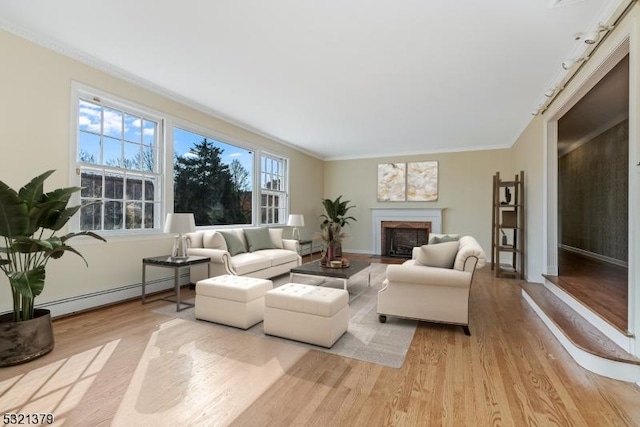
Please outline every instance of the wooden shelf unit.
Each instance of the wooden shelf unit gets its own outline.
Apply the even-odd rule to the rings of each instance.
[[[505,181],[501,180],[499,171],[493,177],[492,226],[492,253],[491,268],[495,273],[496,277],[510,277],[525,280],[525,203],[524,180],[524,170],[511,181]],[[507,201],[507,193],[512,195]]]

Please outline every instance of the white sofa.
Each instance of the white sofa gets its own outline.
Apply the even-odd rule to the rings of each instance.
[[[486,255],[476,240],[470,236],[461,236],[458,241],[427,245],[413,249],[412,259],[400,265],[388,265],[386,273],[386,279],[378,295],[377,311],[381,322],[385,322],[387,316],[391,316],[462,325],[466,334],[470,335],[469,326],[469,300],[470,290],[475,270],[484,266],[486,262]]]
[[[196,231],[187,235],[189,247],[187,251],[189,255],[210,257],[211,261],[208,266],[210,270],[208,275],[206,263],[191,267],[191,282],[195,283],[201,280],[222,275],[244,276],[264,279],[268,279],[289,272],[291,268],[301,265],[302,260],[298,251],[298,240],[282,239],[283,229],[270,228],[264,230],[270,236],[271,248],[257,249],[253,248],[245,235],[245,230],[254,230],[254,232],[263,232],[258,228],[245,229],[241,228],[234,229]],[[222,233],[227,233],[237,236],[242,247],[243,252],[232,255],[234,248],[229,248]]]

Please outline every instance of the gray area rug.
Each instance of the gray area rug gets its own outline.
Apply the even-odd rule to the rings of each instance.
[[[387,265],[374,263],[370,267],[356,274],[348,281],[348,290],[350,295],[349,310],[350,319],[347,332],[330,349],[271,336],[265,335],[262,322],[245,331],[236,328],[196,319],[193,307],[179,312],[175,312],[175,304],[169,304],[153,311],[155,313],[201,323],[220,328],[228,328],[264,337],[266,339],[285,341],[290,344],[395,368],[401,368],[412,340],[418,321],[390,318],[383,324],[379,322],[376,310],[378,290],[382,288]],[[295,276],[293,280],[297,283],[304,283],[338,288],[342,289],[342,281],[309,277]],[[273,278],[274,288],[289,282],[289,274]],[[366,285],[370,273],[370,286]]]

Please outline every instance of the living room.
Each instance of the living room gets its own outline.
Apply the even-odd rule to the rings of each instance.
[[[358,155],[327,159],[229,121],[185,97],[181,99],[149,82],[140,84],[114,65],[110,70],[102,64],[92,64],[92,56],[81,57],[61,46],[50,45],[33,34],[3,24],[0,35],[3,57],[0,111],[3,118],[4,141],[0,160],[1,180],[16,189],[45,170],[56,169],[48,184],[55,188],[76,185],[77,180],[72,158],[77,127],[74,121],[73,89],[92,89],[96,95],[127,101],[163,115],[166,126],[186,123],[234,143],[287,158],[289,170],[289,212],[303,214],[306,226],[299,228],[303,238],[310,238],[319,227],[323,198],[343,195],[355,206],[350,213],[358,219],[349,226],[344,251],[359,255],[373,255],[372,208],[434,208],[443,209],[443,232],[473,235],[489,255],[491,247],[491,224],[492,176],[498,171],[508,178],[522,170],[526,172],[527,258],[526,281],[542,283],[544,274],[554,274],[553,247],[557,247],[557,229],[554,225],[549,169],[550,130],[591,77],[624,39],[630,38],[631,86],[631,115],[629,121],[630,164],[637,156],[640,61],[637,55],[639,7],[635,4],[565,88],[557,94],[545,113],[522,117],[522,133],[512,141],[501,141],[491,148],[410,153],[392,149],[380,156]],[[107,238],[107,243],[80,240],[75,245],[87,260],[87,268],[80,258],[69,255],[48,265],[47,285],[37,301],[60,315],[85,310],[140,296],[141,258],[170,252],[173,238],[165,233],[142,235],[120,235]],[[268,387],[261,389],[261,401],[243,402],[247,408],[270,397],[281,403],[297,392],[319,400],[338,390],[332,399],[337,400],[345,388],[331,388],[332,368],[337,376],[353,369],[366,378],[368,369],[385,378],[403,402],[423,390],[406,390],[395,376],[381,367],[362,364],[350,367],[347,361],[318,352],[304,356],[297,349],[287,356],[284,349],[242,340],[237,343],[266,351],[275,360],[272,372],[247,371],[238,376],[238,387],[252,375],[266,375],[265,384],[279,384],[277,378],[305,357],[311,359],[296,372],[298,382],[310,381],[319,388],[326,387],[322,396],[294,387],[281,395]],[[423,161],[438,161],[438,200],[434,202],[378,202],[376,195],[377,164]],[[445,348],[450,344],[463,353],[479,343],[465,342],[463,332],[446,329],[445,336],[426,328],[416,335],[414,344],[425,352],[416,351],[410,375],[439,376],[424,360],[438,355],[428,352],[434,339]],[[626,384],[617,388],[614,380],[600,379],[576,365],[561,372],[579,379],[572,383],[580,393],[582,378],[594,388],[602,387],[618,395],[619,400],[638,398],[637,390]],[[638,283],[636,236],[638,210],[637,183],[630,178],[629,223],[630,248],[629,257],[630,283]],[[524,420],[522,414],[510,416],[516,390],[499,387],[500,410],[506,424]],[[640,331],[640,294],[633,285],[630,294],[629,331]],[[371,403],[365,406],[370,418],[350,418],[359,421],[384,419],[373,406],[389,409],[387,400],[370,395]],[[0,312],[11,311],[11,295],[4,277],[0,278]],[[574,398],[572,412],[588,412],[590,403],[607,413],[603,403]],[[629,424],[638,423],[640,414],[623,403],[625,415],[616,421]],[[109,320],[109,309],[81,326],[89,329]],[[135,324],[128,325],[124,313],[115,311],[122,324],[113,330],[135,329]],[[145,343],[135,343],[135,334],[123,338],[142,355]],[[152,323],[143,312],[132,319],[153,329]],[[500,350],[492,349],[492,364],[510,363],[501,358]],[[395,419],[386,413],[389,424],[410,425],[410,419]],[[498,322],[501,310],[487,313],[487,322]],[[550,354],[561,351],[556,343],[543,341]],[[432,407],[431,397],[410,415]],[[475,420],[472,412],[457,417],[460,422]],[[565,364],[575,363],[570,357],[555,355]],[[2,376],[0,384],[9,385],[14,377]],[[585,419],[575,414],[557,422]],[[350,377],[360,388],[374,387]],[[215,339],[220,346],[229,335],[222,334]],[[402,408],[393,407],[395,417],[402,418]],[[90,340],[91,331],[85,331],[77,337]],[[67,350],[59,357],[73,358],[73,351]],[[76,337],[65,335],[59,347]],[[152,278],[167,278],[160,270]],[[486,126],[500,126],[499,118]],[[170,278],[157,286],[170,286]],[[265,417],[265,424],[278,418]],[[42,412],[44,408],[32,407],[32,411]],[[536,363],[553,365],[554,361],[546,361]],[[489,422],[486,412],[480,419]],[[484,297],[494,297],[488,289]],[[341,407],[334,400],[332,408]],[[145,338],[151,333],[139,332]],[[528,390],[537,386],[526,384]]]

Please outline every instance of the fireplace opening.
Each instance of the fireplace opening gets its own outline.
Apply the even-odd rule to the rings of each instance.
[[[410,259],[412,255],[413,248],[427,244],[430,227],[430,223],[426,222],[417,222],[409,221],[405,222],[387,221],[383,221],[381,225],[382,227],[381,233],[382,243],[381,241],[382,256]]]

